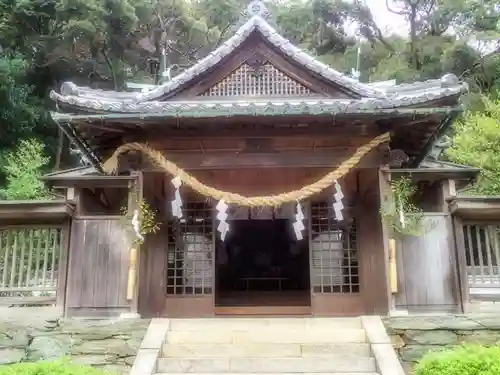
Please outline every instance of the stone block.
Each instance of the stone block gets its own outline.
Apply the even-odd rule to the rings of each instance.
[[[23,349],[0,349],[0,365],[5,365],[18,363],[22,361],[25,357],[26,353]]]
[[[114,339],[107,339],[103,340],[87,341],[75,346],[71,349],[71,354],[100,354],[115,355],[119,357],[124,357],[134,355],[136,354],[136,351],[129,346],[124,340]]]
[[[157,364],[160,352],[154,349],[142,349],[144,350],[139,350],[135,359],[134,363],[130,372],[130,375],[154,375],[157,371]]]
[[[342,329],[331,330],[311,329],[305,330],[276,330],[270,329],[263,331],[233,332],[234,343],[274,343],[278,344],[285,343],[362,343],[366,342],[366,335],[364,330],[360,329]]]
[[[361,319],[362,325],[366,333],[367,339],[370,344],[390,344],[390,339],[382,322],[380,316],[362,316]]]
[[[268,357],[301,357],[301,346],[298,344],[283,344],[279,345],[262,343],[260,344],[212,344],[208,343],[206,344],[165,344],[163,348],[163,356],[169,358],[214,358],[251,357],[255,358]]]
[[[369,344],[365,343],[347,343],[343,344],[301,344],[301,353],[302,357],[310,357],[314,358],[321,357],[344,356],[351,357],[367,357],[371,356],[371,349]]]
[[[318,373],[353,372],[363,373],[376,371],[375,361],[374,358],[364,357],[353,358],[341,357],[332,357],[328,358],[247,358],[231,359],[230,371],[238,373]]]
[[[383,320],[389,332],[398,332],[406,330],[435,330],[439,329],[444,330],[468,330],[481,329],[481,326],[478,322],[471,319],[464,315],[443,315],[441,316],[419,316],[397,317],[388,317]]]
[[[169,329],[169,319],[153,319],[150,324],[148,328],[140,346],[141,349],[159,349],[162,345],[165,340],[167,333]]]
[[[398,349],[404,347],[406,344],[403,338],[398,334],[394,334],[390,336],[389,335],[391,343],[393,347],[393,348]]]
[[[91,354],[89,355],[72,355],[71,358],[72,361],[78,364],[92,366],[104,366],[116,362],[116,356],[112,356],[104,354],[98,355],[100,354]]]
[[[500,343],[500,331],[484,330],[475,330],[477,331],[467,332],[468,331],[462,332],[458,332],[462,334],[459,337],[460,342],[465,343],[470,343],[487,345],[491,345]]]
[[[444,350],[448,347],[437,345],[408,345],[405,347],[400,349],[399,352],[401,360],[408,362],[416,362],[420,360],[424,355],[430,352],[434,352]]]
[[[70,353],[72,344],[71,337],[65,335],[57,336],[38,336],[34,337],[27,351],[27,357],[29,361],[48,360],[52,360],[60,358]]]
[[[405,341],[409,344],[434,345],[456,345],[458,342],[458,337],[453,331],[445,330],[422,331],[414,330],[407,330],[404,334]]]
[[[372,349],[377,365],[378,372],[382,375],[405,375],[405,372],[391,344],[386,344],[383,343],[379,344],[372,344]]]
[[[214,359],[191,359],[163,358],[158,360],[158,372],[169,373],[226,373],[230,371],[230,360],[218,358]]]
[[[169,331],[166,340],[167,343],[220,343],[218,344],[227,343],[231,343],[233,340],[233,336],[231,331],[215,331],[205,332],[202,334],[196,331]]]

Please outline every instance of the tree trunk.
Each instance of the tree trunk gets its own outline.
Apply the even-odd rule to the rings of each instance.
[[[410,46],[411,64],[414,69],[418,70],[420,66],[418,53],[417,46],[417,32],[416,28],[417,28],[416,22],[417,12],[417,5],[410,5],[411,9],[410,20]]]

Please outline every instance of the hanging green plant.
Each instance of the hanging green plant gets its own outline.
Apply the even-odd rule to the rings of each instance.
[[[390,182],[390,194],[387,195],[385,200],[381,205],[380,212],[383,219],[390,229],[394,236],[398,235],[403,236],[407,235],[414,236],[419,236],[423,234],[425,230],[425,218],[421,209],[420,209],[411,202],[412,198],[416,192],[416,188],[408,177],[402,177]]]
[[[136,200],[135,208],[137,206],[138,215],[137,219],[139,224],[138,227],[140,236],[138,236],[134,227],[133,221],[135,210],[131,210],[131,213],[126,205],[121,208],[121,212],[123,219],[123,224],[125,228],[129,233],[135,246],[142,244],[146,235],[150,233],[155,233],[159,230],[160,224],[156,220],[156,213],[144,199]]]

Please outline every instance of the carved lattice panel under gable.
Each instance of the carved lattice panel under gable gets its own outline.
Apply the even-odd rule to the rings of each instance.
[[[268,62],[261,65],[254,66],[248,62],[243,64],[222,80],[201,94],[201,96],[210,97],[258,96],[267,97],[279,96],[284,97],[300,97],[323,96],[320,94],[316,93],[287,75]]]

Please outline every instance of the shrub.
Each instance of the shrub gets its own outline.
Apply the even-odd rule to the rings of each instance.
[[[100,375],[109,374],[107,372],[88,366],[74,364],[66,360],[58,360],[56,361],[42,361],[31,363],[21,363],[5,366],[0,366],[0,375]]]
[[[470,345],[471,346],[462,346],[449,350],[426,354],[416,367],[416,375],[500,375],[500,347],[490,347]]]

